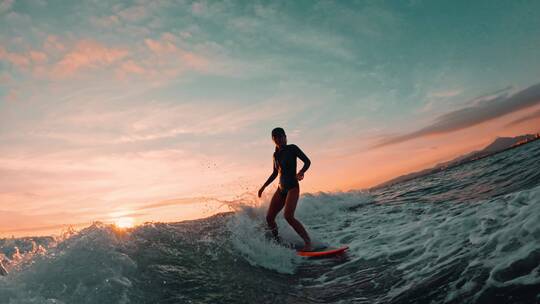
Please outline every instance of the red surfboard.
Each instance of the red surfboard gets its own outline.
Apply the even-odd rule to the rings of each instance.
[[[297,255],[305,257],[327,257],[343,253],[344,252],[350,247],[346,246],[342,246],[344,247],[334,248],[327,248],[322,250],[314,251],[297,251]]]

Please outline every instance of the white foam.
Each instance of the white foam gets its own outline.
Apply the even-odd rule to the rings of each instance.
[[[127,303],[127,292],[132,285],[125,272],[133,271],[136,267],[135,263],[126,255],[118,251],[122,239],[109,227],[99,224],[95,224],[60,243],[55,247],[50,249],[47,255],[34,255],[29,263],[19,264],[19,271],[12,272],[0,288],[0,302],[4,299],[9,299],[11,303],[99,303],[107,299],[115,303]]]
[[[321,236],[338,239],[338,235],[350,242],[351,260],[333,269],[346,269],[360,260],[373,261],[377,264],[392,263],[392,269],[397,270],[400,278],[380,301],[385,302],[431,279],[445,269],[459,270],[458,281],[447,282],[446,300],[450,301],[463,296],[476,297],[491,287],[502,287],[520,284],[528,285],[540,283],[540,191],[540,187],[474,203],[438,203],[372,204],[365,208],[359,208],[349,214],[339,214],[337,218],[323,217],[329,224],[317,231]],[[329,201],[343,201],[343,196],[323,198]],[[344,282],[352,280],[348,275],[338,278]],[[333,284],[333,281],[322,281],[322,286]],[[463,269],[457,268],[464,260],[466,264]],[[322,232],[331,227],[331,232]]]
[[[231,240],[236,250],[253,266],[259,266],[282,273],[294,273],[296,264],[298,259],[294,251],[279,245],[272,241],[268,240],[265,236],[264,228],[261,224],[263,220],[259,217],[253,218],[244,213],[238,213],[229,222],[228,227],[232,234]]]
[[[229,223],[229,229],[232,233],[232,242],[240,254],[251,264],[273,270],[282,273],[294,273],[297,267],[303,260],[292,250],[279,245],[265,237],[266,222],[265,217],[270,198],[268,193],[262,200],[257,200],[253,197],[250,199],[245,197],[234,202],[234,209],[237,211]],[[320,193],[302,195],[299,200],[296,216],[304,225],[309,232],[315,245],[326,244],[339,245],[341,237],[335,231],[341,224],[337,219],[347,213],[348,208],[354,207],[364,204],[370,200],[369,196],[364,193],[355,191],[336,194]],[[284,219],[281,212],[276,219],[281,238],[291,243],[304,243]],[[274,191],[267,191],[270,195]]]

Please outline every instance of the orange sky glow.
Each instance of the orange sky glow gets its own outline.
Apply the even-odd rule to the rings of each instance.
[[[62,160],[62,154],[53,157],[39,158],[39,163],[31,163],[21,160],[2,161],[2,167],[20,168],[24,166],[38,167],[43,173],[50,169],[54,173],[32,178],[32,184],[24,185],[39,192],[40,205],[35,204],[38,197],[24,194],[23,189],[0,193],[2,201],[18,201],[26,212],[24,216],[15,213],[5,218],[0,225],[1,237],[56,233],[68,227],[82,228],[94,221],[102,221],[106,223],[124,223],[128,217],[134,225],[150,221],[174,221],[195,219],[231,210],[225,202],[239,196],[251,193],[253,202],[259,203],[253,195],[272,169],[268,159],[272,152],[273,145],[269,139],[266,145],[267,157],[243,166],[242,177],[238,176],[240,182],[234,186],[227,184],[229,168],[211,168],[206,174],[196,167],[190,171],[174,171],[174,163],[189,160],[189,155],[175,159],[174,153],[164,155],[171,161],[165,163],[161,157],[153,161],[152,155],[143,159],[116,158],[98,159],[85,164],[68,164]],[[369,188],[396,176],[426,168],[468,152],[482,148],[499,136],[512,136],[529,133],[539,126],[540,118],[509,127],[508,123],[535,110],[527,109],[474,127],[451,133],[424,137],[409,142],[381,148],[357,150],[357,143],[354,138],[344,140],[340,145],[340,152],[322,149],[317,149],[316,145],[302,145],[304,150],[312,160],[313,164],[301,186],[303,192],[340,191]],[[210,197],[186,197],[175,199],[175,193],[179,193],[181,189],[198,189]],[[85,166],[96,168],[107,168],[116,174],[84,173]],[[172,184],[153,184],[152,179],[171,180]],[[222,186],[213,189],[206,187],[209,183],[214,184],[223,182]],[[189,183],[174,183],[189,175]],[[302,140],[293,134],[289,142],[296,142]],[[267,190],[266,200],[273,189]],[[99,191],[115,189],[104,194]],[[104,209],[109,204],[100,202],[115,202]],[[58,210],[52,214],[49,210]]]

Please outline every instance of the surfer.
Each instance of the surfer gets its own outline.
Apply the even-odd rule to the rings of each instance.
[[[275,219],[278,213],[285,207],[284,216],[287,221],[304,241],[305,245],[302,251],[308,251],[312,250],[310,237],[301,223],[296,219],[294,215],[299,196],[299,185],[298,181],[302,180],[311,163],[308,157],[301,151],[299,147],[293,144],[288,145],[286,135],[284,129],[279,127],[272,130],[272,138],[276,146],[273,156],[273,172],[258,192],[259,198],[267,186],[272,183],[279,173],[279,183],[278,188],[272,197],[266,218],[268,226],[275,240],[279,242],[280,240]],[[296,172],[297,158],[300,158],[304,164],[299,172]]]

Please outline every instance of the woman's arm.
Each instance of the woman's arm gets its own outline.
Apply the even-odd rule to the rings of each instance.
[[[309,158],[308,158],[298,146],[294,145],[296,151],[297,157],[301,159],[302,160],[304,164],[300,171],[298,171],[304,173],[309,169],[311,162]]]
[[[301,159],[302,160],[304,164],[300,171],[297,174],[297,178],[298,180],[302,180],[304,178],[304,174],[309,168],[311,164],[311,162],[310,160],[303,152],[298,146],[294,145],[297,157]]]
[[[274,169],[274,170],[262,187],[262,188],[266,188],[270,183],[272,183],[277,176],[278,175],[278,171]]]
[[[277,170],[275,159],[273,161],[273,171],[271,175],[269,176],[267,180],[258,192],[258,197],[261,197],[264,190],[268,185],[274,181],[278,174],[278,168]]]

